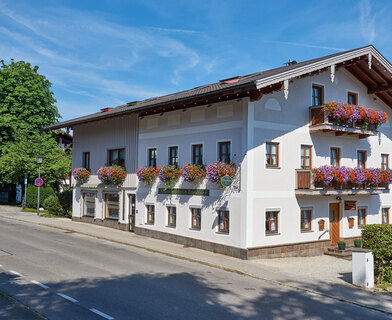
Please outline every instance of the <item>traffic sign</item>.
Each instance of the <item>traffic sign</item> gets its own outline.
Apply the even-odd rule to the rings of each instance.
[[[35,186],[39,187],[43,185],[43,179],[41,178],[36,178],[34,182]]]

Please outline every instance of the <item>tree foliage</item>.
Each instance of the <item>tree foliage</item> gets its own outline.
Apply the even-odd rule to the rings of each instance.
[[[11,184],[23,184],[24,176],[27,172],[31,184],[38,176],[38,165],[36,159],[37,155],[43,155],[43,160],[41,167],[41,175],[46,185],[50,186],[56,190],[58,190],[61,183],[71,171],[71,156],[65,153],[60,149],[52,135],[44,133],[40,134],[39,133],[18,137],[16,142],[7,144],[3,149],[0,159],[0,181]]]
[[[42,75],[38,74],[38,66],[33,67],[28,63],[21,61],[16,62],[11,60],[10,64],[6,64],[3,60],[0,60],[0,153],[6,144],[16,142],[22,133],[27,134],[40,132],[44,126],[55,123],[60,116],[57,108],[54,104],[56,101],[51,90],[51,83]]]

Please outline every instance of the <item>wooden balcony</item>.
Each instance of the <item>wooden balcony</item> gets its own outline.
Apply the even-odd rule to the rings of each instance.
[[[348,186],[343,186],[338,188],[330,185],[327,189],[320,186],[317,186],[314,184],[311,170],[301,169],[296,169],[296,185],[295,192],[296,196],[312,196],[323,195],[327,196],[332,195],[377,195],[385,193],[389,193],[388,185],[387,187],[367,188],[361,189]]]
[[[311,106],[310,109],[310,133],[315,133],[319,132],[330,133],[335,134],[335,136],[349,135],[353,135],[358,136],[359,139],[363,139],[372,136],[377,136],[378,132],[375,127],[369,126],[366,130],[361,127],[354,124],[350,125],[338,125],[329,121],[327,113],[322,111],[323,106]]]

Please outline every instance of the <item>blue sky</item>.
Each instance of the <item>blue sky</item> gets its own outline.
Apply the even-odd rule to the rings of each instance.
[[[0,0],[0,57],[8,62],[10,58],[27,61],[40,67],[40,71],[51,81],[58,108],[64,120],[95,112],[106,106],[116,106],[123,103],[187,89],[233,76],[255,72],[280,66],[291,58],[300,61],[372,44],[388,59],[392,62],[392,1],[385,0],[295,1],[169,1],[81,0],[77,1],[21,0]]]

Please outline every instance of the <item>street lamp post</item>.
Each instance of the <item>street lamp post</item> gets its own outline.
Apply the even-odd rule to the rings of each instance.
[[[38,168],[38,178],[40,178],[40,165],[42,164],[43,158],[41,155],[38,155],[36,159],[37,160]],[[40,200],[40,186],[38,186],[38,190],[37,203],[37,216],[39,216]]]

